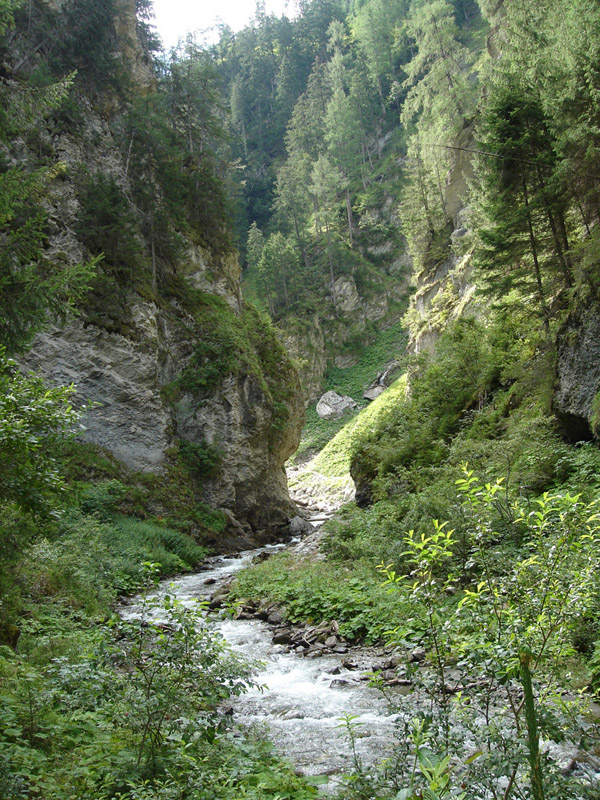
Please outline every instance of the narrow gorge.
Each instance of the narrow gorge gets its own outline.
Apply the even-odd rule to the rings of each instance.
[[[167,9],[182,38],[168,41],[164,0],[0,0],[0,797],[4,800],[302,800],[597,800],[600,792],[600,226],[600,11],[595,0],[303,0],[285,5],[239,5],[235,24],[217,20],[201,5]],[[184,34],[202,17],[207,29]]]

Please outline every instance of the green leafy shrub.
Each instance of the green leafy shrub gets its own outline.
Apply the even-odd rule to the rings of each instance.
[[[458,591],[457,534],[446,524],[434,520],[428,532],[405,534],[406,556],[412,569],[398,573],[386,566],[387,583],[414,607],[421,607],[421,634],[436,681],[423,681],[421,686],[433,696],[438,710],[427,720],[429,747],[446,757],[465,745],[453,728],[455,721],[467,728],[481,755],[463,768],[458,779],[447,771],[449,789],[453,780],[475,796],[483,795],[501,775],[513,781],[517,789],[544,782],[559,792],[556,796],[578,796],[579,778],[561,775],[551,754],[539,759],[539,737],[554,741],[579,741],[588,723],[582,723],[581,708],[556,701],[574,649],[581,619],[596,612],[599,522],[598,501],[583,504],[578,496],[545,494],[528,507],[511,500],[514,522],[521,526],[521,545],[507,563],[503,547],[505,536],[494,524],[498,517],[498,500],[505,494],[501,481],[483,484],[466,466],[457,484],[469,522],[471,575],[463,590]],[[449,682],[452,668],[473,683],[452,702]],[[501,709],[501,724],[480,726],[481,719],[490,702]],[[402,621],[389,639],[403,645],[411,626]],[[517,692],[524,695],[524,703],[511,702]]]
[[[379,641],[389,625],[389,620],[403,614],[406,609],[383,591],[370,564],[355,564],[353,568],[343,567],[339,563],[305,563],[298,561],[289,552],[272,556],[268,561],[243,571],[238,576],[232,587],[232,597],[239,599],[267,599],[281,603],[290,622],[308,622],[315,625],[325,621],[338,620],[341,634],[352,640],[371,642]]]
[[[114,479],[109,481],[100,481],[96,483],[88,485],[81,493],[80,498],[80,507],[84,514],[92,514],[103,520],[109,519],[113,517],[119,504],[125,499],[127,492],[127,487],[119,481]]]
[[[23,375],[15,362],[5,357],[4,351],[0,347],[0,504],[15,503],[22,511],[35,517],[47,517],[56,513],[60,496],[66,488],[58,468],[58,457],[60,445],[73,434],[73,428],[81,415],[70,405],[70,398],[74,391],[73,386],[47,389],[40,378],[32,374]]]
[[[207,478],[213,478],[217,476],[219,472],[223,455],[221,450],[205,441],[197,442],[192,442],[185,440],[180,440],[179,445],[179,457],[194,478],[202,479]]]

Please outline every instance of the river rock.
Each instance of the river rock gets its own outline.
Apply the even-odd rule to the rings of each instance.
[[[289,630],[281,630],[274,635],[272,640],[274,644],[282,644],[287,645],[292,644],[293,640],[292,632]]]
[[[309,521],[300,516],[294,516],[290,521],[289,525],[292,536],[301,536],[306,535],[312,532],[313,528]]]
[[[277,608],[271,611],[268,615],[267,620],[270,624],[278,625],[285,621],[285,615],[281,609]]]
[[[226,584],[218,589],[212,596],[209,601],[209,608],[213,610],[222,607],[225,603],[225,602],[230,590],[229,584]]]
[[[340,418],[346,410],[358,407],[357,403],[350,397],[340,395],[334,391],[329,391],[321,396],[316,406],[317,414],[323,419],[331,420]]]
[[[415,648],[409,655],[409,663],[419,663],[425,660],[426,652],[424,648]]]

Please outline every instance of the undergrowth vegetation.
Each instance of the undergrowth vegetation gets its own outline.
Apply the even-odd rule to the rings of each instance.
[[[173,528],[149,514],[150,486],[139,485],[109,458],[88,447],[57,446],[54,459],[31,460],[45,488],[46,503],[25,514],[15,501],[2,503],[2,546],[0,553],[0,797],[7,800],[21,800],[32,797],[55,800],[93,797],[98,800],[141,800],[186,798],[224,800],[275,798],[305,800],[317,791],[278,760],[262,738],[249,734],[242,737],[219,708],[219,702],[252,686],[249,666],[236,657],[204,618],[204,606],[184,607],[167,594],[161,601],[152,594],[159,578],[196,569],[210,551],[186,532],[188,518]],[[143,596],[141,616],[125,621],[114,611],[117,603],[138,590]],[[224,520],[211,508],[196,506],[194,530],[211,528],[215,534]],[[76,419],[77,413],[63,406],[65,396],[48,393],[47,414],[54,413],[58,422]],[[144,504],[146,519],[130,515],[135,504]],[[62,467],[68,465],[66,480],[58,477]]]
[[[387,328],[376,331],[374,341],[368,345],[362,344],[360,356],[352,366],[343,368],[331,366],[325,377],[324,391],[335,391],[340,394],[350,396],[360,407],[364,405],[363,394],[370,384],[374,382],[388,364],[394,372],[399,371],[405,359],[406,331],[402,322],[397,322]],[[326,420],[319,417],[314,406],[310,406],[307,410],[306,421],[299,447],[291,463],[302,462],[315,453],[321,451],[334,435],[354,419],[358,411],[348,410],[340,420]]]
[[[167,594],[162,603],[146,593],[140,618],[124,621],[109,615],[94,621],[79,611],[83,587],[75,582],[50,604],[40,594],[35,612],[24,618],[17,651],[3,645],[0,650],[0,683],[3,701],[0,716],[0,792],[8,800],[37,796],[49,800],[90,797],[100,800],[134,798],[253,798],[274,797],[301,800],[314,796],[315,790],[274,759],[267,744],[251,738],[241,740],[217,711],[219,701],[243,691],[251,682],[248,667],[233,655],[221,638],[211,631],[201,615],[202,607],[183,608]],[[148,561],[141,576],[146,592],[153,588],[159,567]],[[94,590],[97,573],[88,574],[87,590]],[[92,551],[87,568],[98,561]]]
[[[522,314],[492,313],[487,323],[467,318],[447,327],[433,352],[410,359],[407,373],[357,416],[339,423],[340,429],[306,468],[307,481],[325,475],[337,480],[351,468],[360,505],[348,503],[325,526],[321,547],[325,561],[303,560],[281,553],[239,575],[234,591],[237,598],[279,603],[291,624],[337,622],[340,633],[352,642],[386,642],[400,654],[399,675],[412,686],[410,701],[391,700],[398,713],[398,759],[379,773],[359,772],[344,797],[543,797],[535,788],[543,782],[545,798],[595,798],[596,783],[581,770],[565,773],[549,741],[595,754],[600,744],[598,726],[587,706],[599,687],[600,615],[599,604],[600,452],[594,442],[565,443],[552,409],[554,353]],[[411,656],[422,651],[423,663]]]

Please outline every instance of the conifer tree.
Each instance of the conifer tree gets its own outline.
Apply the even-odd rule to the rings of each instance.
[[[44,122],[44,118],[65,99],[74,79],[70,76],[46,88],[34,89],[15,82],[0,83],[0,225],[0,346],[10,353],[23,350],[29,345],[34,334],[54,316],[69,312],[76,298],[86,290],[94,268],[93,264],[71,264],[55,260],[45,252],[44,244],[47,234],[47,214],[45,200],[52,184],[65,170],[60,163],[35,169],[18,164],[12,156],[13,141]],[[13,25],[13,13],[19,4],[5,1],[0,6],[0,37]]]

